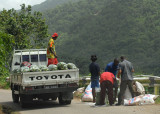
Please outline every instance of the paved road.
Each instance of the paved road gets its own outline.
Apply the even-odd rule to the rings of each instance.
[[[1,104],[7,105],[13,108],[17,111],[18,111],[22,114],[160,114],[160,105],[154,105],[136,106],[114,106],[98,107],[94,107],[92,103],[88,103],[80,102],[80,101],[75,99],[73,100],[71,105],[66,105],[63,106],[59,105],[57,101],[53,102],[53,101],[48,102],[44,102],[40,101],[32,103],[28,108],[24,109],[21,108],[19,104],[16,104],[12,102],[11,91],[9,90],[4,90],[0,89],[0,104]]]

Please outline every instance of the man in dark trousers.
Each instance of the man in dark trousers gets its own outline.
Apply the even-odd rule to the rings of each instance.
[[[101,89],[100,96],[100,105],[105,105],[104,100],[105,102],[106,91],[106,87],[108,91],[108,95],[109,103],[110,105],[114,104],[113,95],[113,85],[115,78],[114,74],[110,72],[104,72],[101,74],[100,81],[100,85]]]
[[[91,60],[92,62],[89,66],[89,70],[91,74],[91,85],[93,98],[93,102],[95,102],[95,95],[96,97],[95,89],[96,87],[99,88],[99,83],[100,69],[99,65],[95,62],[97,60],[97,56],[95,55],[91,55]]]
[[[116,76],[117,74],[119,61],[118,58],[115,58],[113,62],[108,63],[105,69],[105,72],[110,72],[114,74],[115,78],[115,80],[113,86],[115,89],[114,94],[115,92],[114,97],[114,101],[116,101],[117,94],[118,88],[118,84],[116,78]]]
[[[132,82],[133,80],[133,76],[132,74],[134,71],[133,67],[131,62],[127,61],[124,56],[121,56],[120,59],[121,59],[121,63],[119,63],[119,69],[117,77],[119,78],[120,74],[121,76],[121,81],[120,88],[120,92],[118,96],[118,103],[116,104],[117,106],[122,104],[123,97],[127,86],[128,85],[130,91],[133,99],[134,95],[133,86]]]

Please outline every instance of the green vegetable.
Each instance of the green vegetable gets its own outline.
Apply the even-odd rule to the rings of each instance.
[[[30,68],[30,72],[37,72],[41,71],[38,67],[37,65],[32,65]]]
[[[74,65],[76,64],[70,63],[67,64],[68,69],[75,69],[78,68]]]
[[[39,67],[41,71],[48,71],[49,70],[47,66],[46,65],[42,65]]]
[[[59,62],[57,65],[58,70],[67,70],[68,69],[67,64],[63,62]]]
[[[20,71],[23,72],[29,72],[30,71],[29,67],[25,66],[21,67]]]
[[[52,71],[57,70],[57,65],[52,64],[48,66],[49,71]]]

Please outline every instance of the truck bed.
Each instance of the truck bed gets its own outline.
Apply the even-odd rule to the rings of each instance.
[[[78,83],[79,81],[79,69],[71,69],[69,70],[63,70],[49,71],[33,72],[17,73],[12,73],[11,79],[11,83],[13,84],[20,85],[25,87],[26,86],[32,86],[49,85],[61,84],[74,83]]]

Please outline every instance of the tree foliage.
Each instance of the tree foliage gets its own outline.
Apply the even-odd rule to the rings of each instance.
[[[44,40],[44,38],[46,38],[48,34],[47,33],[47,27],[43,18],[42,20],[42,14],[39,12],[34,12],[34,14],[31,14],[31,7],[29,4],[28,7],[25,7],[25,4],[22,4],[21,6],[21,10],[19,11],[13,10],[15,9],[8,10],[4,10],[1,12],[0,13],[0,25],[4,28],[6,33],[9,34],[13,35],[15,40],[14,48],[17,49],[21,49],[34,47],[35,45],[38,47],[42,46],[42,44]],[[42,42],[39,42],[40,41]]]
[[[124,55],[134,64],[135,71],[144,73],[145,74],[149,74],[160,75],[159,66],[160,61],[159,58],[160,48],[159,44],[160,40],[159,38],[160,34],[160,8],[159,6],[160,0],[98,0],[81,0],[73,4],[72,2],[59,6],[54,9],[49,9],[43,13],[49,27],[49,33],[56,32],[60,33],[60,36],[57,40],[56,46],[57,54],[61,57],[60,60],[65,61],[76,61],[77,66],[80,68],[81,73],[85,74],[88,73],[88,66],[90,62],[90,54],[97,54],[98,58],[98,62],[103,70],[107,63],[111,61],[116,57]]]
[[[42,14],[39,12],[34,12],[32,15],[31,10],[31,6],[25,7],[25,3],[21,5],[21,10],[19,11],[13,10],[15,9],[5,10],[4,8],[4,10],[0,12],[0,81],[9,74],[9,72],[12,56],[13,49],[17,49],[36,48],[43,48],[44,46],[44,42],[46,39],[48,35],[48,28],[45,23],[45,21],[46,20],[42,19]]]
[[[14,43],[13,37],[12,36],[5,33],[1,31],[0,32],[0,48],[1,46],[0,51],[0,80],[8,75],[8,69],[5,67],[9,66],[8,63],[8,59],[9,61],[10,54],[12,50],[12,46],[8,44]]]

